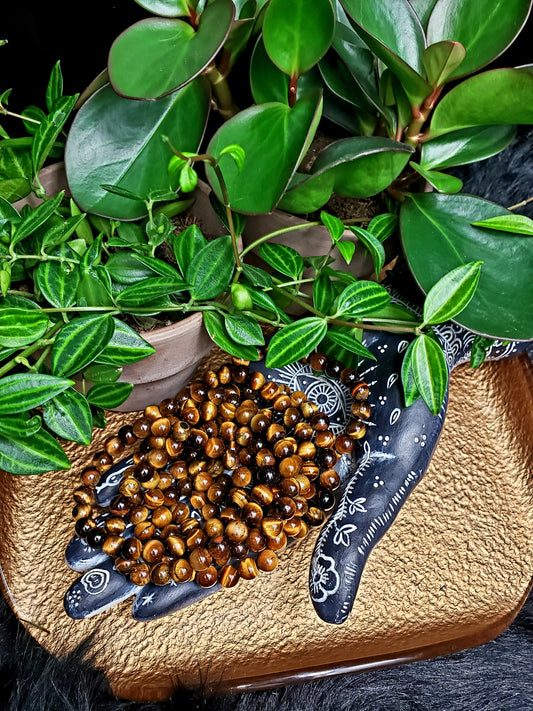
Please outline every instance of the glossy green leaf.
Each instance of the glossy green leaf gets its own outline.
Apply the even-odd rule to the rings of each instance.
[[[112,337],[114,330],[114,321],[107,316],[98,316],[88,315],[74,319],[64,326],[56,336],[51,353],[51,365],[53,374],[57,376],[66,376],[84,368],[96,358],[104,349]]]
[[[161,276],[146,279],[142,281],[127,287],[116,296],[116,304],[125,309],[144,307],[160,297],[184,291],[188,289],[188,285],[180,278],[169,279],[171,278]]]
[[[383,242],[391,236],[395,231],[398,225],[398,215],[391,213],[383,213],[372,218],[367,227],[368,232],[372,234],[381,242]]]
[[[107,420],[105,416],[105,412],[102,408],[91,406],[91,410],[93,422],[93,426],[103,429],[107,426]]]
[[[188,0],[135,0],[140,6],[156,15],[167,17],[174,17],[187,16],[190,14],[191,10],[195,8],[196,2],[191,2]]]
[[[246,280],[252,285],[266,288],[271,287],[273,283],[271,275],[261,268],[246,264],[243,264],[243,274]]]
[[[104,364],[94,363],[84,369],[83,374],[84,379],[94,383],[113,383],[117,381],[122,372],[123,368],[118,366]]]
[[[390,300],[390,296],[384,287],[373,282],[361,280],[350,284],[342,291],[337,300],[335,307],[337,315],[352,317],[361,317],[372,313],[388,304]]]
[[[229,33],[224,43],[223,50],[225,58],[225,66],[231,71],[236,61],[247,46],[254,28],[255,20],[255,0],[249,0],[241,9],[243,14],[239,14],[239,9],[236,5],[236,19],[232,22]]]
[[[355,243],[351,241],[346,240],[342,240],[337,243],[337,247],[342,257],[343,257],[347,264],[350,264],[355,252]]]
[[[106,266],[107,271],[113,280],[121,284],[129,284],[147,278],[153,277],[160,273],[154,269],[153,264],[141,258],[141,255],[135,254],[128,252],[117,252],[108,259]]]
[[[186,151],[196,151],[202,138],[209,107],[209,89],[203,79],[198,79],[183,89],[157,101],[138,102],[119,97],[108,84],[96,92],[81,108],[71,126],[65,152],[65,163],[70,188],[74,198],[83,211],[120,219],[135,219],[146,214],[145,202],[129,200],[104,190],[99,186],[106,184],[118,186],[137,194],[148,196],[150,191],[170,189],[167,174],[167,165],[172,152],[162,139],[166,135],[173,144]]]
[[[487,338],[477,335],[474,340],[471,347],[470,362],[470,367],[474,369],[480,366],[485,360],[488,350],[494,343],[494,339]]]
[[[268,312],[271,312],[277,316],[282,323],[291,323],[291,320],[266,292],[261,291],[254,289],[251,287],[247,287],[253,302],[256,306]]]
[[[13,427],[5,426],[8,422],[7,417],[0,428],[0,468],[13,474],[30,475],[70,468],[70,461],[55,438],[46,431],[41,429],[29,436],[16,420]]]
[[[441,408],[447,391],[448,381],[448,371],[445,356],[441,346],[432,337],[425,335],[420,335],[414,340],[411,361],[411,366],[417,388],[432,414],[437,415]]]
[[[333,244],[336,244],[343,234],[345,229],[343,222],[339,218],[324,211],[320,212],[320,219],[330,234]]]
[[[84,272],[78,285],[76,295],[77,304],[81,306],[92,306],[96,307],[109,306],[113,306],[114,302],[108,284],[101,278],[101,274],[95,268]]]
[[[10,245],[14,246],[27,237],[32,234],[52,216],[58,208],[64,195],[64,191],[62,191],[52,199],[48,199],[25,215],[18,225]]]
[[[44,298],[53,306],[59,308],[68,308],[74,304],[80,279],[79,269],[74,265],[67,262],[51,261],[41,261],[36,269],[34,278]]]
[[[42,249],[49,251],[50,248],[63,243],[67,241],[75,232],[79,230],[80,226],[85,220],[85,214],[70,217],[49,228],[43,236],[42,238],[41,245]]]
[[[0,381],[0,416],[15,414],[28,411],[44,403],[73,385],[73,381],[51,375],[32,373],[19,373],[3,377]]]
[[[25,178],[14,178],[5,180],[0,179],[0,197],[1,197],[11,202],[15,202],[27,196],[31,191],[31,182]]]
[[[90,407],[85,397],[72,387],[43,404],[43,419],[48,428],[63,439],[73,441],[85,445],[90,444],[92,432],[92,416]]]
[[[331,0],[293,0],[289,3],[284,0],[270,0],[263,20],[263,38],[266,50],[272,61],[287,75],[298,77],[315,65],[328,49],[333,39],[335,23],[335,16]]]
[[[259,253],[262,259],[273,268],[281,273],[296,280],[301,274],[304,268],[303,259],[299,253],[294,249],[286,245],[266,242],[259,246]]]
[[[272,338],[269,343],[265,365],[269,368],[281,367],[290,363],[294,362],[307,355],[319,344],[326,334],[327,330],[327,323],[324,319],[313,317],[307,317],[296,321],[280,329]]]
[[[97,363],[118,366],[122,366],[127,364],[136,362],[156,352],[155,348],[138,334],[135,330],[117,318],[113,318],[114,331],[111,338],[105,347],[94,360]]]
[[[177,263],[183,276],[186,274],[188,266],[204,247],[208,244],[200,229],[197,225],[193,224],[186,228],[186,229],[170,238],[170,243]]]
[[[305,214],[313,212],[324,206],[329,200],[333,192],[335,180],[334,173],[330,171],[326,171],[310,178],[309,174],[304,174],[296,173],[294,174],[288,187],[278,204],[279,209],[295,214]]]
[[[313,305],[319,312],[325,315],[329,314],[331,308],[336,295],[335,288],[329,276],[323,274],[313,282]]]
[[[184,86],[191,81],[209,65],[222,46],[229,32],[234,15],[234,7],[231,0],[215,0],[208,5],[202,14],[197,32],[189,23],[179,19],[157,18],[144,19],[127,28],[114,42],[109,53],[108,69],[110,81],[116,92],[124,97],[142,99],[158,99]]]
[[[63,79],[59,61],[57,61],[52,70],[49,79],[46,91],[46,104],[49,112],[53,112],[57,101],[63,96]]]
[[[11,348],[15,348],[30,344],[42,337],[50,324],[47,314],[45,314],[36,309],[4,306],[0,310],[0,346]]]
[[[258,353],[256,347],[249,345],[239,344],[231,339],[226,330],[224,323],[224,318],[218,313],[214,311],[204,311],[203,316],[204,325],[212,340],[220,347],[231,355],[253,361],[258,359]]]
[[[425,169],[413,161],[409,164],[429,183],[439,192],[444,193],[454,194],[458,192],[462,189],[463,185],[462,181],[458,177],[439,172]]]
[[[516,135],[516,127],[512,125],[473,127],[451,132],[422,144],[420,163],[424,169],[429,170],[444,168],[467,164],[488,158],[502,151],[509,145]]]
[[[509,46],[521,29],[528,15],[531,5],[531,0],[469,0],[438,0],[433,9],[427,27],[427,39],[429,45],[445,40],[453,40],[461,43],[466,49],[466,57],[458,69],[453,73],[454,77],[472,73],[492,61]]]
[[[500,231],[533,236],[533,220],[525,216],[517,214],[507,214],[478,221],[472,223],[474,226],[487,228]]]
[[[98,407],[108,409],[116,407],[124,402],[131,393],[133,389],[133,385],[125,382],[96,384],[89,390],[86,397],[88,402],[92,405]]]
[[[193,299],[200,300],[214,299],[229,286],[235,267],[235,261],[231,237],[227,235],[215,239],[206,245],[189,264],[186,274],[186,280],[190,287],[190,292]]]
[[[253,318],[244,314],[225,314],[224,319],[226,330],[230,338],[237,343],[247,345],[264,345],[265,341],[261,328],[258,322]]]
[[[157,258],[152,257],[145,255],[139,254],[136,255],[138,263],[145,266],[155,274],[169,278],[178,280],[180,277],[178,270],[173,266],[167,262]],[[109,262],[106,265],[107,268]]]
[[[31,150],[31,154],[33,170],[35,175],[39,172],[49,155],[58,136],[63,128],[73,109],[77,99],[77,95],[63,97],[57,100],[53,112],[43,120],[36,130]]]
[[[406,351],[402,362],[401,373],[401,378],[403,386],[405,406],[408,407],[418,400],[421,396],[417,386],[412,365],[412,361],[414,345],[414,341],[412,341]]]
[[[524,70],[514,69],[495,69],[477,75],[463,81],[450,90],[437,105],[430,126],[430,134],[432,138],[447,133],[475,126],[491,126],[497,124],[533,124],[533,75]]]
[[[328,338],[339,346],[363,358],[367,358],[371,360],[376,360],[375,356],[357,339],[357,335],[360,331],[360,329],[345,327],[333,326],[328,329]]]
[[[424,302],[423,320],[425,325],[432,324],[438,324],[453,318],[463,310],[471,300],[477,287],[481,272],[482,262],[477,261],[460,266],[443,276],[429,291]]]
[[[216,157],[227,144],[238,143],[244,150],[246,157],[243,169],[239,171],[230,156],[223,156],[219,164],[227,184],[230,206],[238,212],[269,212],[276,205],[287,186],[293,173],[300,162],[316,129],[320,117],[322,104],[314,99],[302,99],[291,109],[286,105],[274,102],[245,109],[224,123],[215,134],[206,151]],[[208,179],[218,198],[221,199],[220,186],[212,168],[208,165],[206,171]],[[267,134],[270,140],[263,140]]]
[[[399,304],[390,301],[386,306],[378,308],[370,314],[367,318],[375,323],[379,323],[385,320],[389,321],[392,320],[403,322],[407,322],[411,324],[417,324],[421,323],[421,318],[411,310]]]
[[[410,0],[410,3],[413,8],[423,27],[426,28],[432,11],[437,1],[438,0]]]
[[[385,263],[385,251],[383,246],[379,240],[369,231],[363,228],[352,226],[348,228],[358,239],[369,253],[373,261],[376,278],[378,278],[381,271]]]
[[[509,233],[504,236],[494,230],[472,226],[473,221],[509,214],[505,209],[493,203],[468,195],[453,196],[434,194],[411,195],[402,206],[400,220],[402,244],[410,268],[422,289],[427,293],[435,283],[448,272],[469,262],[484,261],[478,287],[471,301],[455,321],[475,332],[505,340],[533,338],[533,282],[530,275],[533,271],[533,241],[527,236]]]
[[[461,43],[449,40],[443,40],[429,46],[424,50],[422,58],[428,81],[434,87],[441,87],[449,78],[464,60],[466,53],[465,47]]]

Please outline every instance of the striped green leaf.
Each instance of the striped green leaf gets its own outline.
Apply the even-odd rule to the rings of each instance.
[[[4,377],[0,381],[0,416],[15,414],[28,411],[44,403],[73,385],[73,381],[66,379],[45,374],[29,373],[18,373]]]
[[[218,313],[214,311],[204,311],[203,317],[204,325],[212,340],[220,347],[231,355],[248,360],[254,361],[258,359],[258,354],[257,349],[253,346],[236,343],[229,335],[224,324],[224,318]]]
[[[15,348],[23,346],[32,343],[44,335],[50,323],[47,315],[35,309],[31,308],[26,309],[17,307],[5,307],[0,309],[0,345],[4,347]]]
[[[188,286],[179,276],[173,278],[163,277],[149,278],[127,287],[117,295],[116,300],[117,304],[124,308],[129,308],[142,307],[161,297],[187,290]]]
[[[313,282],[313,303],[315,308],[324,315],[328,315],[336,295],[335,287],[329,276],[323,274]]]
[[[177,263],[182,275],[186,274],[188,266],[199,253],[208,243],[198,226],[193,224],[183,231],[175,236],[171,237],[170,242]]]
[[[411,358],[411,366],[417,388],[432,414],[437,415],[440,410],[447,391],[448,381],[448,371],[444,353],[440,345],[431,337],[427,335],[420,335],[414,340]]]
[[[190,287],[191,296],[195,299],[200,300],[214,299],[228,287],[235,267],[235,262],[231,237],[227,235],[215,239],[206,245],[189,265],[186,272],[186,279]]]
[[[83,395],[72,388],[69,388],[47,402],[43,406],[43,419],[50,430],[63,439],[86,445],[90,444],[92,431],[92,416],[90,407],[86,399]]]
[[[23,420],[18,418],[7,418],[0,420],[0,468],[17,475],[31,475],[56,470],[65,469],[70,467],[69,459],[55,438],[43,429],[34,430],[30,436]]]
[[[88,392],[86,397],[88,402],[94,406],[107,409],[115,407],[123,403],[133,390],[133,384],[125,382],[117,382],[115,383],[104,383],[94,385]]]
[[[326,334],[327,330],[327,320],[314,317],[307,317],[294,322],[282,328],[274,335],[269,344],[266,360],[266,366],[271,368],[280,367],[296,361],[307,355],[319,344]]]
[[[65,191],[61,191],[58,195],[51,199],[47,200],[27,214],[19,224],[11,242],[12,247],[30,235],[49,219],[56,211],[60,204]]]
[[[35,280],[41,292],[46,300],[53,306],[57,308],[67,308],[73,305],[76,299],[77,290],[80,282],[80,273],[78,267],[68,262],[50,261],[41,261],[35,272]],[[72,251],[65,245],[61,245],[60,250],[56,250],[57,254],[65,254],[67,257],[67,252],[73,255]]]
[[[381,286],[373,282],[363,280],[349,284],[341,293],[337,299],[336,310],[338,316],[359,317],[371,314],[387,305],[390,300],[390,296],[386,290]]]
[[[245,345],[264,345],[265,341],[261,328],[258,322],[253,318],[244,314],[227,314],[225,317],[225,325],[228,335],[236,342]]]
[[[511,232],[517,234],[523,234],[533,236],[533,220],[527,216],[516,214],[507,214],[473,222],[472,225],[500,231]]]
[[[376,360],[375,356],[364,346],[357,339],[357,333],[361,330],[352,328],[335,326],[328,329],[328,338],[335,343],[345,349],[361,357]]]
[[[66,376],[81,370],[94,360],[104,349],[109,342],[114,332],[114,321],[106,315],[102,316],[95,316],[91,315],[74,319],[63,327],[56,336],[51,353],[51,365],[53,374],[57,376]]]
[[[155,348],[140,336],[136,331],[126,324],[118,319],[113,318],[114,330],[111,338],[105,347],[95,359],[96,363],[109,365],[120,366],[136,362],[156,352]]]
[[[350,226],[350,230],[357,236],[359,240],[368,251],[372,258],[374,266],[376,278],[378,278],[379,274],[385,263],[385,251],[379,239],[376,237],[369,231],[359,227]]]
[[[466,307],[471,300],[478,285],[483,262],[477,261],[459,267],[449,272],[438,281],[427,294],[424,304],[423,320],[425,324],[438,324],[455,317]]]
[[[394,233],[398,225],[398,216],[392,213],[382,213],[373,218],[370,222],[367,227],[368,232],[372,233],[380,242],[383,242]]]
[[[303,259],[297,251],[288,246],[280,244],[265,242],[259,248],[259,254],[264,261],[279,272],[294,279],[298,278],[304,269]]]
[[[404,398],[406,407],[408,407],[420,398],[421,396],[417,386],[412,366],[412,358],[414,345],[414,341],[410,343],[402,361],[401,376],[404,392]]]

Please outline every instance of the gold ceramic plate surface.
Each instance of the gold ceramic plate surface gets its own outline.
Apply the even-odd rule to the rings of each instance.
[[[135,622],[131,616],[131,600],[83,622],[70,619],[63,610],[64,592],[78,576],[64,565],[64,549],[73,532],[72,492],[79,484],[79,475],[106,438],[136,415],[110,414],[107,431],[98,431],[90,449],[72,446],[69,452],[76,464],[70,471],[25,478],[0,474],[0,556],[16,614],[47,629],[48,633],[26,624],[27,629],[44,648],[56,655],[70,652],[90,635],[95,665],[104,670],[115,695],[140,700],[163,700],[181,683],[209,691],[255,689],[434,656],[483,643],[499,634],[513,620],[530,589],[533,567],[533,369],[524,355],[514,360],[486,364],[474,372],[464,366],[452,375],[447,421],[429,470],[369,559],[351,616],[342,626],[325,624],[315,614],[308,592],[308,568],[317,533],[285,552],[276,571],[219,592],[184,610],[152,622]]]

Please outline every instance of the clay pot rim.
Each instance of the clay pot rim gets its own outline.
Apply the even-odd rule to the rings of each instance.
[[[201,311],[196,311],[185,316],[174,323],[162,326],[149,331],[138,331],[138,334],[152,345],[156,345],[169,340],[174,340],[178,331],[183,330],[184,326],[196,325],[196,321],[203,321],[203,315]]]

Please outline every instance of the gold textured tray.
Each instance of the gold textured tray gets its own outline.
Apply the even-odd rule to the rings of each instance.
[[[90,450],[73,446],[69,452],[78,463],[71,471],[28,478],[0,474],[0,556],[11,595],[11,603],[19,617],[40,624],[48,633],[26,624],[27,630],[52,654],[68,653],[90,635],[94,664],[105,671],[114,694],[137,700],[161,700],[169,697],[177,685],[200,686],[204,692],[255,689],[435,656],[483,643],[503,631],[515,617],[531,586],[533,565],[533,369],[524,355],[514,360],[488,364],[473,372],[464,367],[452,374],[449,410],[442,436],[428,472],[369,559],[352,614],[343,626],[324,624],[315,614],[308,593],[308,566],[316,535],[285,552],[275,572],[213,595],[191,607],[154,622],[140,623],[131,619],[131,600],[86,621],[73,621],[63,611],[63,594],[77,575],[64,566],[64,549],[72,534],[72,492],[78,484],[80,471],[108,435],[135,415],[111,414],[108,430],[99,432]]]

